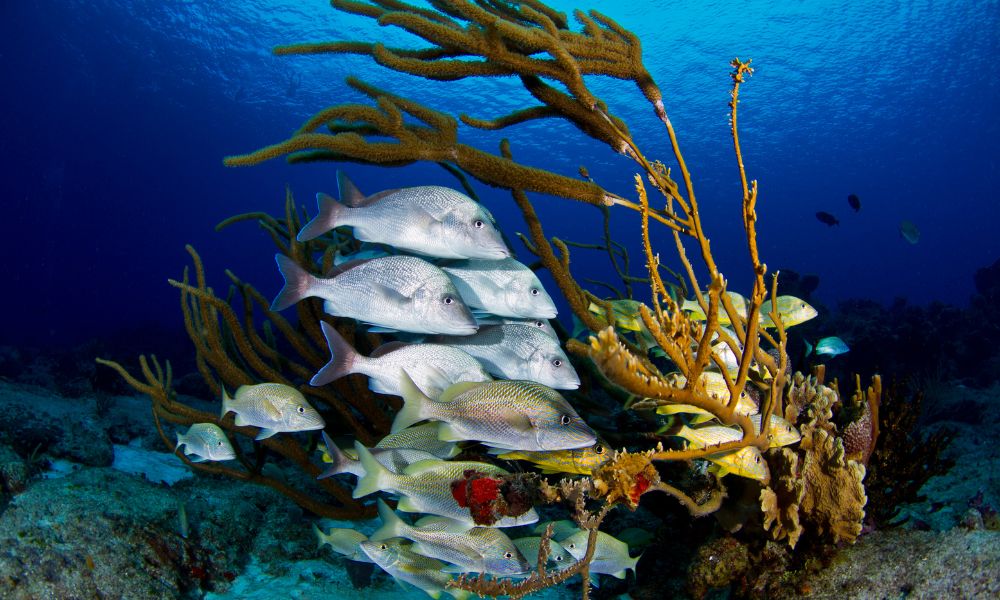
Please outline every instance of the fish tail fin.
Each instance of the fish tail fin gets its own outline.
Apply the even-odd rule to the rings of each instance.
[[[369,536],[369,541],[378,541],[395,537],[403,537],[406,527],[406,525],[393,509],[386,504],[382,499],[377,499],[377,506],[378,513],[383,525]]]
[[[331,358],[313,377],[310,381],[310,385],[319,386],[329,383],[354,372],[354,366],[360,355],[337,331],[334,327],[325,321],[321,321],[322,331],[327,342]]]
[[[365,475],[359,478],[353,493],[353,498],[358,498],[363,497],[384,489],[387,477],[390,473],[385,467],[378,462],[367,448],[358,441],[355,441],[355,447],[358,453],[359,459],[365,471]]]
[[[313,522],[313,530],[316,536],[317,540],[317,548],[321,548],[325,544],[329,544],[332,546],[327,536],[317,524]]]
[[[175,451],[188,442],[186,440],[186,435],[179,432],[176,432],[177,443],[175,447]]]
[[[423,394],[403,368],[401,372],[400,385],[401,393],[404,403],[403,407],[397,414],[393,422],[392,431],[394,433],[428,418],[427,409],[433,401]]]
[[[804,340],[804,342],[806,346],[806,357],[807,357],[813,352],[814,348],[814,347],[808,340]]]
[[[321,434],[329,456],[331,460],[331,464],[329,468],[319,475],[316,479],[324,479],[341,473],[350,472],[351,465],[354,461],[345,455],[340,449],[329,437],[324,430]]]
[[[447,588],[445,591],[451,595],[455,600],[467,600],[472,597],[472,593],[466,590],[461,589],[457,588]]]
[[[225,417],[227,413],[231,411],[231,406],[232,398],[229,397],[227,392],[224,386],[222,386],[222,398],[221,417]]]
[[[279,270],[285,280],[285,284],[272,303],[270,311],[280,311],[291,306],[311,295],[315,278],[291,258],[279,253],[274,256]]]
[[[297,241],[304,242],[318,237],[338,226],[343,218],[345,210],[349,207],[344,206],[328,195],[323,193],[317,193],[318,214],[303,227],[296,237]]]

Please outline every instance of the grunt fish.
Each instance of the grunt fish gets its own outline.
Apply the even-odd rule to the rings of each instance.
[[[263,383],[254,385],[245,385],[238,388],[231,399],[223,388],[221,417],[232,411],[236,414],[235,421],[236,426],[253,426],[261,429],[255,439],[259,441],[282,432],[296,432],[322,429],[325,425],[323,418],[307,401],[300,391],[290,386],[278,383]]]
[[[593,445],[597,435],[579,416],[569,403],[555,390],[532,381],[502,380],[483,383],[459,383],[448,388],[436,402],[419,391],[405,373],[401,381],[404,405],[393,421],[393,430],[397,431],[414,423],[428,419],[441,421],[438,432],[438,438],[449,441],[476,440],[494,448],[535,451],[572,449]]]
[[[572,565],[575,561],[572,555],[558,542],[550,538],[547,564],[547,568],[552,568],[558,572]],[[536,566],[538,562],[538,555],[542,539],[539,535],[514,539],[513,543],[520,551],[529,565]]]
[[[196,423],[191,425],[187,433],[176,433],[177,443],[175,450],[184,445],[184,453],[193,462],[233,460],[236,456],[235,452],[225,433],[218,425],[211,423]]]
[[[769,478],[767,465],[758,449],[754,446],[748,446],[734,450],[731,450],[703,457],[717,466],[721,476],[731,473],[744,477],[767,482]],[[692,448],[698,449],[743,439],[741,429],[718,425],[703,427],[693,429],[683,425],[675,435],[686,440]]]
[[[316,194],[319,212],[298,234],[297,241],[307,241],[339,226],[352,226],[355,239],[365,242],[389,244],[396,248],[432,257],[465,259],[476,258],[498,260],[511,255],[490,212],[472,198],[449,188],[438,186],[421,186],[389,190],[365,197],[342,172],[337,173],[341,204],[326,194]]]
[[[533,271],[515,259],[510,257],[499,260],[487,260],[473,259],[442,266],[443,270],[451,277],[463,300],[471,309],[502,317],[525,319],[546,319],[555,318],[557,311],[554,303]]]
[[[530,380],[558,389],[577,389],[580,384],[579,377],[558,342],[535,327],[515,324],[483,326],[476,334],[467,336],[438,336],[431,341],[460,348],[479,360],[486,370],[497,378]]]
[[[630,557],[628,545],[609,534],[599,531],[597,535],[596,546],[590,566],[591,573],[600,574],[608,574],[620,579],[625,579],[627,569],[635,572],[636,565],[641,556],[634,558]],[[581,530],[564,539],[559,543],[577,560],[582,559],[586,553],[589,534],[589,530]]]
[[[803,300],[793,296],[783,295],[776,298],[778,315],[785,329],[807,321],[819,315],[816,309]],[[760,313],[762,327],[771,328],[776,326],[769,316],[773,304],[768,300],[761,305]]]
[[[841,338],[834,336],[819,339],[814,347],[806,340],[806,345],[807,349],[806,356],[814,352],[818,356],[825,356],[834,357],[849,352],[849,347]]]
[[[437,333],[459,335],[473,334],[478,328],[472,314],[462,301],[450,278],[437,267],[420,258],[408,256],[390,256],[346,263],[333,268],[328,277],[320,278],[309,273],[289,257],[278,253],[275,259],[286,283],[271,305],[271,310],[280,311],[308,297],[323,298],[325,312],[335,316],[352,318],[387,329],[420,333]]]
[[[509,537],[499,529],[492,527],[470,527],[463,522],[453,521],[449,524],[438,521],[431,527],[425,528],[408,525],[380,499],[376,502],[383,525],[371,535],[371,541],[400,537],[413,541],[413,551],[422,555],[443,560],[456,566],[455,572],[470,572],[504,576],[528,572],[531,567]]]
[[[324,462],[328,462],[332,465],[316,478],[321,479],[344,473],[349,473],[363,478],[365,471],[359,460],[349,456],[336,445],[325,432],[321,432],[325,445]],[[424,451],[407,448],[372,448],[370,451],[377,461],[392,472],[398,473],[404,470],[409,465],[422,460],[437,459],[434,455]]]
[[[440,561],[415,553],[400,539],[376,541],[364,541],[359,544],[360,549],[376,564],[399,581],[408,583],[422,590],[435,599],[441,598],[442,591],[448,593],[458,600],[465,600],[471,597],[471,592],[448,586],[453,577],[442,570],[444,566]]]
[[[461,451],[454,442],[445,441],[438,439],[438,423],[432,422],[426,424],[409,427],[389,434],[376,443],[375,448],[410,448],[427,452],[438,458],[445,459],[453,457]]]
[[[399,474],[393,473],[381,465],[360,442],[355,442],[355,448],[367,474],[359,479],[353,493],[355,499],[380,491],[390,491],[401,495],[397,509],[406,512],[419,512],[448,517],[465,523],[471,527],[475,524],[468,509],[460,506],[452,493],[451,482],[463,478],[466,471],[477,471],[492,476],[500,476],[510,474],[505,470],[487,463],[475,462],[427,460],[412,464]],[[538,513],[533,508],[518,517],[503,516],[494,526],[499,527],[509,527],[533,523],[538,521]]]
[[[314,523],[313,528],[317,537],[318,547],[328,545],[336,552],[349,560],[360,562],[371,562],[370,558],[359,548],[362,542],[368,541],[368,537],[356,530],[344,528],[331,528],[328,532],[324,532]]]
[[[331,356],[330,360],[310,381],[311,385],[318,386],[334,381],[348,374],[361,373],[370,377],[369,388],[378,393],[400,395],[399,382],[401,374],[405,370],[424,394],[435,397],[452,384],[463,381],[476,382],[491,381],[491,377],[477,360],[464,351],[454,347],[441,344],[407,344],[399,342],[390,342],[378,347],[369,358],[360,354],[337,332],[333,326],[324,321],[321,327],[328,344]]]

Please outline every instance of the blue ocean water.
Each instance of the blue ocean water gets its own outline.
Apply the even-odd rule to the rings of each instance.
[[[514,80],[435,83],[381,69],[365,58],[349,56],[272,56],[270,47],[309,40],[375,39],[409,44],[406,34],[335,12],[321,0],[257,0],[241,2],[61,1],[5,2],[0,10],[0,75],[5,83],[0,114],[4,209],[4,339],[14,344],[58,345],[149,322],[173,327],[179,323],[176,295],[165,279],[179,276],[188,259],[182,245],[193,243],[215,277],[228,267],[270,295],[280,286],[268,240],[250,224],[215,233],[213,225],[236,212],[280,210],[286,183],[310,209],[317,191],[335,192],[335,165],[290,166],[278,160],[255,168],[225,169],[221,158],[281,140],[320,107],[361,98],[342,83],[349,73],[439,108],[489,118],[529,104]],[[740,118],[744,156],[749,175],[760,182],[759,224],[762,257],[769,266],[816,274],[822,282],[815,296],[829,305],[848,297],[964,304],[973,290],[972,273],[999,258],[998,152],[1000,85],[989,69],[998,56],[1000,9],[995,1],[923,2],[590,2],[642,38],[646,64],[661,87],[691,170],[717,259],[736,290],[748,282],[736,167],[727,125],[728,63],[733,57],[752,58],[756,73],[743,90]],[[565,124],[528,124],[509,132],[517,159],[572,175],[581,164],[607,189],[630,195],[634,166]],[[671,159],[665,133],[634,85],[597,77],[592,86],[629,125],[647,156]],[[556,198],[535,198],[549,234],[583,242],[596,241],[597,211]],[[454,180],[434,164],[388,169],[341,165],[364,191],[426,183],[454,185]],[[479,192],[507,232],[525,230],[513,204],[504,193],[479,186]],[[611,279],[605,257],[578,251],[573,260],[578,276]],[[622,209],[613,213],[613,234],[636,249],[638,218]],[[467,142],[495,150],[499,136],[466,129]],[[916,245],[908,244],[897,231],[903,219],[914,222],[923,234]],[[814,218],[817,210],[835,214],[841,225],[830,228]],[[854,192],[863,208],[855,215],[845,200]],[[558,0],[550,4],[567,11],[580,3]]]

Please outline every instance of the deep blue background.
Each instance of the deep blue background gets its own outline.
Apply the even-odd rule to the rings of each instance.
[[[348,73],[443,109],[489,118],[528,104],[514,79],[436,84],[386,71],[361,56],[274,57],[269,49],[277,44],[334,39],[378,39],[407,44],[407,35],[338,13],[321,0],[155,2],[16,0],[0,3],[0,141],[3,278],[1,344],[63,345],[151,321],[174,328],[180,323],[176,292],[165,283],[188,263],[183,244],[194,243],[218,286],[227,266],[271,296],[280,286],[267,236],[248,223],[215,234],[214,225],[237,211],[280,211],[286,183],[310,209],[316,191],[334,192],[335,165],[289,166],[279,160],[256,168],[226,169],[220,159],[283,139],[313,112],[330,104],[360,99],[342,84]],[[972,273],[1000,257],[996,236],[1000,87],[996,75],[1000,8],[995,1],[963,2],[649,2],[578,3],[604,11],[641,36],[647,65],[661,87],[695,181],[716,257],[735,290],[745,286],[747,264],[739,214],[739,189],[726,120],[731,57],[753,58],[757,72],[743,91],[740,118],[745,163],[751,177],[759,179],[761,254],[767,265],[820,275],[819,299],[830,304],[848,297],[964,304],[973,290]],[[516,158],[573,176],[581,164],[606,188],[631,196],[633,165],[567,126],[549,123],[510,130]],[[633,85],[597,78],[592,87],[628,123],[647,156],[670,159],[663,130]],[[547,232],[580,241],[596,241],[597,211],[562,199],[536,198]],[[427,183],[454,185],[451,177],[434,164],[390,170],[345,165],[363,191]],[[525,229],[508,196],[480,186],[480,193],[508,233]],[[609,278],[604,257],[580,250],[572,262],[578,277]],[[615,236],[633,244],[638,234],[637,216],[621,208],[614,212]],[[902,219],[912,220],[923,232],[919,244],[909,245],[896,232]],[[466,130],[467,140],[494,151],[499,137]],[[842,225],[829,229],[813,217],[818,209],[835,213]],[[864,209],[854,215],[845,202],[849,192],[860,195]],[[578,4],[558,0],[561,10]]]

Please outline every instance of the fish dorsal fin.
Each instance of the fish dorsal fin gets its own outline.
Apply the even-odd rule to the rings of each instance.
[[[358,206],[358,203],[364,201],[365,196],[349,178],[346,174],[338,170],[337,172],[338,192],[340,197],[340,201],[347,206],[352,207]]]
[[[486,382],[458,382],[444,390],[438,400],[440,402],[449,402],[458,396],[467,391],[480,386]]]
[[[364,259],[355,259],[339,264],[340,265],[335,264],[324,274],[324,278],[332,278],[342,274],[358,266],[376,259],[377,258],[368,258]]]
[[[409,343],[398,341],[391,341],[380,345],[371,352],[370,358],[378,358],[397,350],[404,348],[410,345]]]
[[[437,459],[424,459],[411,464],[402,473],[408,476],[416,476],[427,471],[440,467],[445,461]]]

